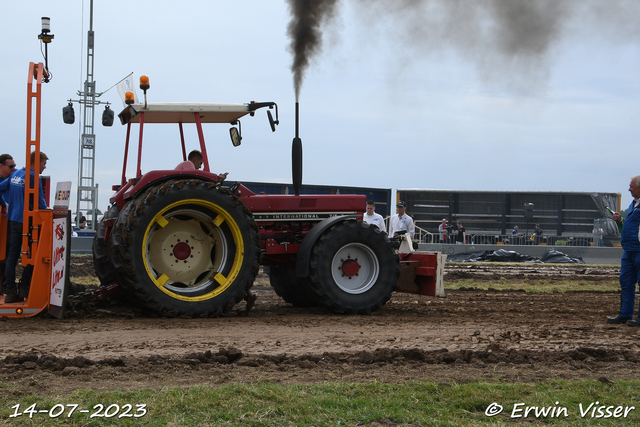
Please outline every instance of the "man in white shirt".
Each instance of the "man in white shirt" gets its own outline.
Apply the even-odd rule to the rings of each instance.
[[[386,228],[385,223],[383,217],[375,212],[375,204],[372,200],[366,201],[366,211],[363,216],[362,221],[366,223],[376,225],[382,232],[386,232]]]
[[[389,234],[389,238],[396,237],[398,236],[397,232],[403,231],[407,231],[413,240],[415,232],[415,228],[413,220],[410,216],[406,214],[406,205],[404,201],[401,201],[396,205],[397,209],[397,213],[391,218],[390,225]]]

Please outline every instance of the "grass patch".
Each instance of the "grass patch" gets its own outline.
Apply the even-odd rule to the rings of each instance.
[[[72,282],[80,285],[89,286],[99,286],[100,282],[98,278],[95,276],[86,275],[88,276],[74,276],[71,278]]]
[[[284,386],[261,382],[217,387],[199,386],[188,389],[177,388],[120,392],[106,392],[79,390],[69,395],[52,398],[37,398],[4,391],[0,397],[0,425],[43,426],[104,426],[108,425],[165,426],[364,426],[387,425],[410,426],[473,426],[506,425],[514,423],[545,424],[557,426],[582,425],[595,422],[598,426],[633,425],[640,423],[640,381],[617,381],[609,384],[596,381],[557,381],[541,383],[494,384],[483,382],[460,384],[438,384],[426,382],[411,382],[402,384],[362,383],[328,383]],[[19,403],[21,412],[33,404],[38,411],[65,407],[64,413],[52,419],[48,413],[34,413],[31,419],[28,414],[11,418]],[[91,417],[95,405],[111,408],[112,417]],[[503,412],[491,417],[484,412],[493,404],[501,405]],[[123,412],[122,408],[128,404],[134,405],[128,417],[118,418]],[[145,404],[146,414],[138,419],[132,416],[143,412],[135,404]],[[65,405],[78,405],[76,412],[69,418],[70,407]],[[526,407],[537,407],[537,415],[534,409],[525,416]],[[90,409],[88,414],[79,413],[79,409]],[[618,406],[624,408],[614,413]]]
[[[489,279],[485,278],[480,279],[472,278],[467,279],[457,278],[449,280],[445,276],[444,281],[445,289],[454,289],[468,288],[486,290],[490,289],[520,291],[543,293],[564,293],[570,291],[590,291],[615,292],[620,290],[619,279],[594,276],[584,276],[577,274],[572,277],[566,275],[560,280],[555,278],[553,270],[549,268],[550,264],[545,264],[539,270],[544,272],[545,268],[549,270],[547,276],[526,276],[526,272],[523,267],[534,267],[540,264],[494,262],[488,263],[470,263],[460,262],[452,263],[446,262],[457,267],[468,267],[468,272],[473,275],[483,271],[494,271],[499,274],[501,268],[518,270],[523,269],[522,274],[526,277],[502,277]],[[602,264],[598,265],[590,265],[582,264],[578,266],[595,270],[599,268],[608,269],[620,269],[619,265]],[[566,265],[562,264],[557,266],[561,268]]]
[[[570,291],[590,291],[611,292],[620,291],[619,281],[603,282],[575,281],[566,280],[562,281],[528,280],[518,281],[514,279],[507,279],[501,278],[494,281],[486,281],[468,280],[462,279],[451,282],[445,281],[445,289],[453,290],[463,288],[467,288],[486,290],[490,289],[503,290],[522,291],[536,293],[564,293]]]

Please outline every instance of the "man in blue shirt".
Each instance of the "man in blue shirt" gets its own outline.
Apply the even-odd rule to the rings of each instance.
[[[512,238],[510,243],[515,244],[521,244],[522,238],[521,239],[521,234],[519,233],[519,229],[517,225],[516,225],[512,231]]]
[[[5,303],[10,303],[21,302],[28,295],[28,289],[20,289],[20,296],[18,293],[15,277],[15,271],[21,251],[24,209],[25,185],[26,170],[23,168],[14,172],[11,176],[0,183],[0,195],[9,205],[8,211],[9,227],[9,251],[7,255],[6,266],[6,292]],[[45,168],[48,158],[45,153],[41,152],[39,170],[41,175]],[[39,209],[47,209],[41,185],[39,187]],[[30,170],[31,184],[33,189],[35,174],[33,169]],[[31,164],[34,165],[35,161],[35,152],[31,152]]]
[[[640,278],[640,175],[631,178],[629,190],[634,199],[627,210],[627,215],[623,225],[621,236],[621,243],[624,250],[621,262],[620,278],[621,294],[621,306],[619,314],[615,317],[611,318],[607,318],[607,323],[613,324],[626,323],[630,326],[640,326],[640,314],[636,319],[632,319],[634,311],[635,295],[636,284]],[[611,218],[617,222],[621,222],[622,219],[619,213],[615,213]]]
[[[0,157],[0,183],[9,177],[15,170],[16,164],[12,156],[8,154],[2,154]],[[6,259],[2,259],[0,262],[0,293],[4,293]],[[9,242],[8,223],[6,229],[0,231],[6,235],[6,248],[5,257],[8,252]],[[0,203],[2,210],[2,215],[6,215],[6,204],[3,198],[0,196]]]

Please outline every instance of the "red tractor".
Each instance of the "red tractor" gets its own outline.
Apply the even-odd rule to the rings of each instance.
[[[208,123],[238,124],[241,117],[254,114],[259,109],[266,107],[272,131],[278,123],[277,106],[274,102],[238,104],[180,103],[146,103],[147,79],[144,85],[145,103],[130,103],[118,116],[127,129],[122,179],[96,232],[93,250],[96,273],[104,286],[115,282],[129,294],[165,316],[215,316],[229,311],[234,305],[247,297],[261,265],[268,266],[271,285],[284,300],[296,306],[324,306],[337,313],[369,313],[385,305],[398,285],[401,263],[392,243],[377,227],[361,222],[366,202],[364,195],[300,195],[301,177],[301,143],[297,133],[293,145],[294,195],[255,194],[240,183],[225,185],[223,176],[210,171],[202,124]],[[196,125],[203,161],[203,170],[155,170],[142,174],[141,169],[142,137],[145,124],[176,123],[180,130],[183,157],[186,161],[183,125],[189,123]],[[134,178],[127,179],[126,167],[132,126],[139,123],[137,169]],[[242,141],[237,127],[229,129],[235,147]],[[270,112],[275,106],[276,120]]]

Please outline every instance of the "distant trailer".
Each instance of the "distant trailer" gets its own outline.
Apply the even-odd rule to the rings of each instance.
[[[374,200],[376,207],[376,212],[385,218],[396,211],[390,212],[391,198],[391,189],[360,187],[321,185],[315,185],[303,184],[301,187],[301,194],[356,194],[365,195],[368,200]],[[274,194],[294,194],[293,185],[284,183],[274,183],[256,182],[238,181],[255,193]]]
[[[521,233],[531,235],[537,223],[543,229],[545,236],[584,237],[593,236],[594,227],[602,227],[606,238],[612,240],[619,239],[619,232],[605,207],[609,206],[616,211],[620,211],[621,193],[581,192],[469,191],[422,189],[397,189],[397,199],[407,202],[407,213],[413,216],[417,226],[435,235],[443,218],[451,224],[460,219],[468,234],[478,236],[478,240],[485,236],[503,236],[507,238],[517,224]]]

